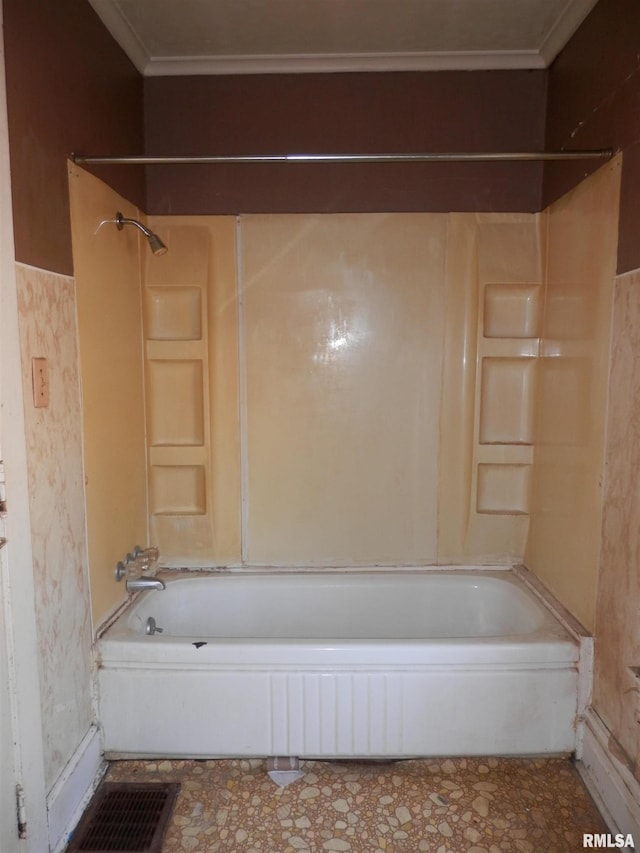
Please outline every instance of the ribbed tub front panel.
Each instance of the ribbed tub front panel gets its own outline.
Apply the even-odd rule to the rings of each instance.
[[[307,673],[276,673],[272,675],[270,685],[271,699],[270,703],[272,747],[274,755],[333,755],[337,756],[402,754],[402,681],[399,677],[383,673]]]

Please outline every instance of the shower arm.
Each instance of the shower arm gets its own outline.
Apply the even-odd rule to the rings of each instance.
[[[136,219],[125,217],[119,210],[116,214],[115,219],[103,220],[99,223],[98,227],[95,232],[97,234],[104,224],[114,223],[119,231],[123,230],[125,225],[133,225],[143,233],[149,244],[150,249],[154,255],[164,255],[167,251],[167,247],[157,234],[149,229]]]
[[[472,152],[353,154],[277,154],[243,155],[181,156],[94,156],[71,153],[71,160],[78,165],[179,165],[186,164],[205,165],[209,164],[296,163],[300,164],[365,163],[417,163],[440,162],[525,162],[545,161],[610,160],[614,155],[614,149],[607,149],[521,152]]]
[[[154,232],[147,228],[140,222],[136,219],[124,217],[121,212],[117,212],[114,221],[118,230],[122,230],[126,224],[134,225],[136,227],[149,239],[153,236]]]

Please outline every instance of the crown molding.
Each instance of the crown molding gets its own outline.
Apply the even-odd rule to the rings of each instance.
[[[150,58],[143,71],[146,76],[226,75],[361,72],[472,70],[523,69],[541,69],[545,67],[545,60],[538,51],[469,52],[344,54],[288,55],[283,56],[265,55],[205,57],[195,57]]]
[[[89,0],[90,4],[104,25],[140,73],[144,75],[151,58],[144,45],[117,6],[110,0]]]
[[[346,53],[237,55],[177,56],[151,55],[115,0],[89,0],[92,7],[110,33],[142,75],[152,77],[167,76],[320,73],[353,72],[543,69],[549,66],[595,5],[598,0],[566,0],[566,5],[537,50],[472,51]]]
[[[569,0],[568,4],[546,36],[539,49],[540,54],[546,66],[551,64],[594,7],[599,0]]]

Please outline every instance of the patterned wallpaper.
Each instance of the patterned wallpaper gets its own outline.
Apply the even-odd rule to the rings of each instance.
[[[45,756],[46,788],[50,789],[92,722],[91,693],[91,635],[84,499],[82,449],[82,429],[77,350],[75,284],[72,278],[17,264],[17,276],[31,521]],[[36,408],[33,402],[31,366],[33,358],[47,358],[50,396],[48,407]]]

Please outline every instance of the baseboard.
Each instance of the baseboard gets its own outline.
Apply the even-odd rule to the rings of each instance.
[[[70,760],[56,781],[47,798],[48,825],[49,831],[49,849],[55,853],[62,851],[68,843],[69,835],[74,829],[106,768],[103,756],[99,731],[96,726],[91,726]]]
[[[585,719],[582,756],[577,765],[584,782],[600,810],[612,833],[632,834],[637,846],[640,841],[640,783],[610,749],[609,744],[611,734],[601,719],[593,709],[589,709]]]

